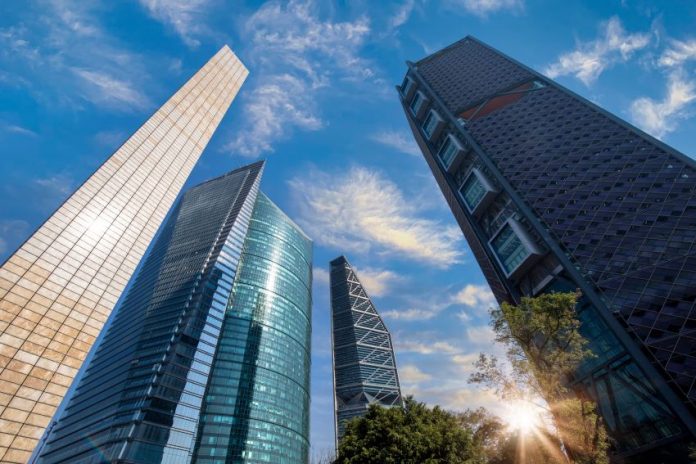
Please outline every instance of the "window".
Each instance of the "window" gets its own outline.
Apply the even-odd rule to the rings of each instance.
[[[414,87],[414,82],[411,78],[407,76],[404,80],[401,86],[401,92],[404,97],[408,98],[410,95]]]
[[[412,101],[410,106],[411,110],[416,117],[418,117],[425,100],[425,96],[420,92],[417,92],[414,97]]]
[[[437,113],[433,110],[431,110],[423,124],[423,130],[426,135],[429,139],[433,139],[433,137],[438,128],[438,127],[442,120]]]
[[[491,241],[492,247],[504,269],[508,275],[512,274],[531,254],[513,228],[509,221],[501,229],[495,237]]]
[[[444,167],[448,169],[457,155],[461,148],[454,138],[450,134],[445,140],[443,145],[438,153],[440,160]]]
[[[474,211],[486,194],[487,190],[477,176],[473,173],[469,175],[460,189],[461,196],[467,205],[470,211]]]

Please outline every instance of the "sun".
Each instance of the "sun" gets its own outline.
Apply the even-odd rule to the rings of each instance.
[[[509,430],[518,431],[524,434],[535,431],[541,424],[540,421],[540,413],[539,408],[525,401],[516,401],[509,406],[507,412],[503,417],[504,421],[507,423]]]

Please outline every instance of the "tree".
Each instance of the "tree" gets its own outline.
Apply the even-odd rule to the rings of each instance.
[[[474,441],[472,432],[462,426],[455,415],[436,406],[432,409],[408,396],[403,407],[384,408],[373,404],[365,416],[351,420],[347,424],[345,433],[340,443],[335,464],[486,464],[486,458]]]
[[[572,461],[579,464],[608,464],[607,450],[609,446],[608,437],[595,405],[590,399],[575,395],[567,388],[568,380],[582,361],[593,356],[588,347],[588,342],[580,333],[580,324],[575,311],[578,293],[548,293],[535,298],[523,297],[519,305],[504,303],[497,309],[491,310],[492,324],[498,342],[502,343],[507,349],[506,355],[512,368],[510,374],[504,371],[495,357],[481,354],[476,364],[477,371],[470,377],[470,382],[485,384],[493,388],[504,398],[544,398],[564,449]],[[560,463],[566,458],[561,455],[557,459]]]

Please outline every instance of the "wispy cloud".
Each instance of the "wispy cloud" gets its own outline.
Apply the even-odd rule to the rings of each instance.
[[[458,317],[464,322],[469,322],[472,318],[472,311],[481,314],[488,310],[492,305],[496,304],[496,300],[489,287],[485,285],[481,285],[467,284],[464,288],[454,295],[453,300],[454,303],[465,305],[469,309],[464,309],[459,312]]]
[[[485,314],[491,305],[495,304],[495,298],[487,286],[469,284],[455,294],[446,288],[433,293],[441,296],[436,298],[430,295],[426,298],[418,297],[406,297],[405,309],[394,309],[382,312],[383,316],[390,319],[406,321],[423,321],[433,319],[445,310],[453,306],[466,306],[466,310],[461,310],[457,315],[462,321],[467,322],[471,320],[473,315],[477,317]]]
[[[12,248],[19,244],[28,235],[29,225],[26,221],[20,220],[0,220],[0,257],[6,253]]]
[[[149,99],[141,92],[131,82],[117,78],[105,72],[78,68],[73,68],[73,72],[86,84],[83,88],[83,97],[91,102],[121,110],[130,110],[134,109],[141,110],[147,108],[152,105]]]
[[[245,122],[230,142],[225,145],[225,151],[249,157],[257,157],[263,153],[271,153],[276,142],[288,138],[295,130],[314,131],[324,126],[317,104],[317,93],[337,78],[345,82],[359,83],[375,78],[375,72],[368,61],[360,57],[359,52],[370,32],[370,22],[365,15],[350,21],[336,21],[320,17],[318,5],[312,1],[294,0],[282,2],[272,0],[267,3],[246,20],[241,32],[251,43],[248,53],[256,70],[264,76],[245,99],[244,116]]]
[[[38,135],[36,132],[21,126],[13,124],[5,123],[0,123],[0,130],[5,132],[12,133],[25,136],[34,137]]]
[[[408,321],[420,321],[429,320],[433,318],[441,312],[440,308],[429,307],[425,308],[411,308],[405,309],[384,311],[382,314],[385,318]]]
[[[687,109],[689,104],[696,99],[696,82],[687,78],[683,72],[676,70],[669,75],[665,97],[660,101],[645,97],[638,98],[631,104],[630,111],[633,120],[639,126],[656,137],[662,137],[677,128],[678,121],[685,118],[689,115]]]
[[[398,371],[399,379],[401,383],[416,383],[426,381],[431,379],[433,376],[420,370],[416,365],[410,364],[399,366]]]
[[[121,45],[118,40],[106,33],[99,20],[100,6],[91,2],[71,2],[63,0],[52,0],[42,4],[39,13],[27,18],[19,25],[0,30],[0,65],[12,70],[12,79],[0,78],[0,85],[22,86],[42,105],[66,106],[72,110],[81,108],[84,101],[118,110],[141,110],[149,106],[150,102],[140,90],[148,75],[140,56]]]
[[[293,178],[289,183],[301,225],[321,244],[362,254],[371,253],[407,258],[441,268],[445,268],[461,260],[461,234],[456,226],[444,225],[438,221],[424,217],[406,198],[401,190],[389,179],[378,172],[361,167],[354,167],[346,171],[334,174],[314,169],[309,170],[304,176]]]
[[[618,17],[613,17],[600,25],[600,34],[595,40],[578,43],[575,50],[561,55],[556,62],[547,67],[545,72],[549,77],[553,78],[565,75],[573,75],[579,79],[586,85],[590,85],[599,77],[602,72],[617,63],[626,62],[635,52],[644,48],[650,43],[650,33],[626,33]]]
[[[449,354],[460,353],[461,349],[448,342],[443,341],[429,342],[425,341],[403,340],[397,340],[395,343],[395,347],[398,351],[406,353],[413,353],[426,355],[435,354]]]
[[[415,5],[415,0],[407,0],[400,4],[393,15],[389,18],[388,23],[390,29],[397,29],[408,21],[414,9]]]
[[[187,46],[194,48],[200,45],[200,41],[194,37],[202,33],[205,24],[203,13],[210,4],[209,0],[140,0],[141,4],[153,18],[171,27],[181,38]]]
[[[371,297],[380,297],[385,295],[390,291],[393,284],[402,280],[403,280],[402,276],[390,270],[365,267],[354,267],[358,278],[365,288]]]
[[[245,129],[239,131],[237,137],[226,145],[225,149],[245,157],[254,158],[265,152],[273,152],[273,144],[279,139],[285,138],[295,129],[301,129],[311,131],[320,129],[324,124],[315,113],[315,103],[307,92],[306,83],[300,79],[290,74],[272,75],[262,84],[258,86],[252,91],[245,108]]]
[[[485,17],[492,13],[500,11],[520,11],[524,9],[524,0],[450,0],[450,3],[453,8],[462,8],[467,12],[481,17]]]
[[[674,40],[670,42],[670,46],[662,53],[658,60],[658,65],[665,67],[671,67],[680,66],[691,60],[696,60],[696,39],[693,39],[685,41]]]
[[[61,201],[74,191],[74,179],[69,174],[57,174],[49,177],[33,179],[35,180],[33,182],[36,188],[42,191],[44,196],[50,198],[55,198]]]
[[[371,139],[374,141],[386,146],[394,149],[402,153],[414,156],[420,156],[421,154],[412,136],[409,134],[402,131],[388,130],[385,130],[372,134]]]

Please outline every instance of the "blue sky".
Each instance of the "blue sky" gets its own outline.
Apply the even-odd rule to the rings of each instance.
[[[491,394],[466,384],[472,360],[480,350],[494,351],[486,312],[493,300],[483,278],[425,164],[412,141],[394,89],[405,72],[404,60],[414,61],[471,33],[692,156],[696,151],[696,73],[696,4],[690,1],[603,0],[599,1],[465,0],[233,2],[218,0],[148,0],[115,2],[21,1],[0,2],[0,260],[13,251],[101,162],[222,45],[228,43],[251,71],[248,79],[190,179],[189,186],[259,158],[268,159],[262,188],[315,239],[315,264],[312,399],[312,442],[316,453],[333,446],[327,262],[341,253],[348,255],[393,333],[403,389],[421,400],[455,409],[484,405],[500,410]]]

